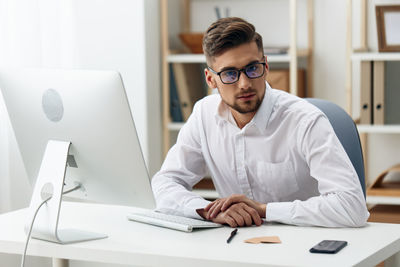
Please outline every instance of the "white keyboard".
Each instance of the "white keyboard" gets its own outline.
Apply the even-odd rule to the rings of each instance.
[[[195,228],[210,228],[221,227],[221,224],[184,217],[166,214],[161,213],[150,210],[144,210],[128,214],[127,218],[130,220],[159,226],[173,229],[187,232],[191,232]]]

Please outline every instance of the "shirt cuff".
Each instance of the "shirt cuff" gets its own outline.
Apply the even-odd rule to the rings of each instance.
[[[271,202],[273,203],[268,203],[266,206],[266,216],[265,220],[268,222],[279,222],[289,224],[292,220],[292,218],[293,202]]]
[[[203,220],[205,219],[199,215],[196,210],[199,209],[205,208],[211,202],[206,200],[202,198],[195,198],[191,200],[185,205],[184,214],[184,216],[187,217]]]

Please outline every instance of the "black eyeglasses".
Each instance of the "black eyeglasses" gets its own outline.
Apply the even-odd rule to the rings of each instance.
[[[212,68],[208,67],[209,70],[220,77],[222,83],[227,84],[232,84],[238,81],[240,77],[241,72],[242,72],[250,79],[255,79],[260,77],[264,74],[266,62],[257,62],[247,65],[245,68],[241,69],[231,69],[225,70],[218,72],[214,71]]]

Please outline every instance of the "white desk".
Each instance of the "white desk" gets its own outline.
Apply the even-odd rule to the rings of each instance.
[[[119,264],[153,266],[290,266],[373,266],[384,260],[390,258],[384,263],[393,266],[399,266],[400,260],[400,225],[371,223],[363,228],[330,229],[315,227],[301,227],[273,224],[265,224],[260,227],[240,228],[237,234],[230,244],[225,243],[232,229],[228,227],[196,231],[191,233],[186,233],[128,221],[125,215],[133,208],[125,207],[64,202],[61,212],[61,226],[106,233],[110,236],[106,239],[66,245],[60,245],[48,242],[32,239],[28,249],[28,255]],[[23,230],[26,214],[26,209],[0,215],[0,252],[18,254],[22,253],[25,240],[25,235]],[[335,239],[348,241],[349,245],[336,255],[312,254],[307,250],[323,239]],[[247,244],[242,241],[255,236],[277,235],[282,239],[282,244]]]

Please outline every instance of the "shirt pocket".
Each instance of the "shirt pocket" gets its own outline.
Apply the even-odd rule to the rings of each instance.
[[[285,200],[284,198],[298,191],[299,189],[296,177],[292,163],[290,161],[278,163],[273,163],[261,161],[257,163],[257,179],[260,183],[260,187],[267,193],[273,197],[276,201],[281,200],[279,201]]]

